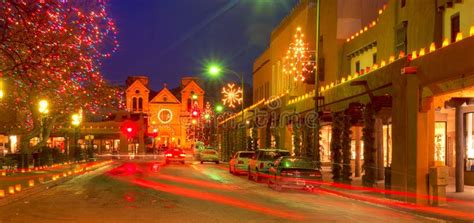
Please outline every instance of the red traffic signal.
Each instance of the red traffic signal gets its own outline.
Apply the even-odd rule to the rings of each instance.
[[[134,122],[129,120],[127,121],[126,121],[122,124],[121,129],[122,133],[128,137],[126,138],[132,138],[136,136],[138,132],[139,129],[137,124]]]
[[[199,115],[199,111],[195,109],[195,110],[192,111],[192,116],[194,117],[198,117]]]

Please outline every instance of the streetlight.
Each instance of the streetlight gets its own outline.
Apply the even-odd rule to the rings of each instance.
[[[49,104],[47,100],[43,99],[39,101],[39,105],[38,110],[41,114],[47,114],[49,112],[48,108]]]
[[[86,158],[90,159],[94,159],[94,149],[93,147],[94,135],[87,135],[86,134],[85,139],[88,143],[87,149],[86,150],[86,154],[87,154]]]
[[[228,72],[238,77],[239,78],[241,82],[242,95],[243,100],[245,97],[244,84],[244,75],[229,69],[226,69],[217,64],[209,64],[207,67],[207,72],[209,76],[216,77],[222,74],[223,71]],[[241,107],[242,119],[242,123],[244,120],[244,99],[243,101],[242,99]]]
[[[76,161],[80,159],[81,158],[77,155],[75,154],[79,151],[80,152],[77,147],[78,147],[77,142],[78,140],[79,128],[78,128],[82,121],[81,115],[76,113],[71,115],[71,123],[74,128],[74,133],[73,137],[74,141],[73,154]]]
[[[244,75],[242,74],[240,74],[232,70],[223,68],[223,67],[217,64],[209,64],[207,68],[207,72],[209,76],[216,77],[220,75],[223,71],[228,72],[236,76],[240,79],[241,83],[241,87],[242,93],[241,91],[242,96],[241,109],[241,117],[242,123],[245,123],[244,118],[245,120],[244,109],[245,105],[244,102],[245,96],[244,79]],[[222,111],[223,109],[223,107],[216,107],[216,111],[218,109]]]
[[[224,108],[224,106],[219,104],[215,106],[215,109],[216,113],[220,113],[223,112]]]
[[[0,77],[0,100],[3,99],[5,93],[4,91],[3,82],[3,81]]]
[[[44,140],[43,139],[44,129],[44,119],[45,117],[49,112],[48,108],[49,104],[47,100],[43,99],[41,101],[40,99],[38,106],[38,110],[41,116],[40,120],[40,124],[41,132],[39,138],[40,136],[40,141]]]

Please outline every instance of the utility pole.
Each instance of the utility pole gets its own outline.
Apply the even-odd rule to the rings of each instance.
[[[320,96],[319,79],[319,61],[320,27],[320,4],[321,0],[316,0],[316,35],[315,50],[315,54],[316,70],[314,71],[315,75],[315,110],[316,116],[314,132],[314,145],[313,156],[317,163],[317,167],[321,167],[320,146],[319,141],[320,143],[320,138],[319,131],[320,133],[319,101]]]

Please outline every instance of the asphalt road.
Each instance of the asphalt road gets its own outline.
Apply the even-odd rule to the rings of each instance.
[[[0,208],[0,222],[88,222],[238,222],[386,222],[433,222],[433,220],[410,214],[341,197],[321,191],[311,193],[302,191],[289,191],[277,192],[269,189],[265,183],[256,183],[247,180],[246,176],[234,176],[229,174],[225,165],[190,163],[183,165],[178,164],[162,165],[157,169],[153,170],[153,162],[116,162],[112,165],[77,177],[60,185]]]

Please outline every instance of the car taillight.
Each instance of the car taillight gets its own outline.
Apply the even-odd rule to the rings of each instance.
[[[167,156],[165,157],[171,157],[173,155],[169,153],[165,155]]]
[[[295,174],[289,171],[281,171],[281,175],[284,176],[292,176]]]
[[[183,157],[187,156],[183,153],[178,155],[181,157]]]
[[[262,163],[264,162],[260,163],[260,169],[263,169],[264,167],[264,163]]]
[[[310,172],[309,176],[314,177],[321,177],[321,173],[318,171],[315,172],[311,173]]]
[[[238,164],[244,164],[244,161],[240,160],[239,162],[238,160]]]

